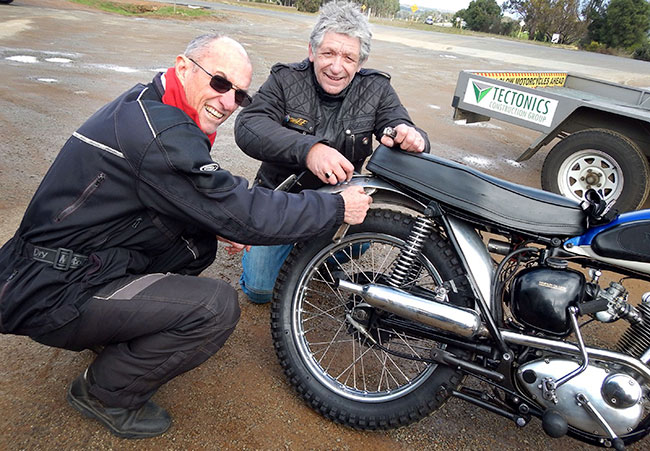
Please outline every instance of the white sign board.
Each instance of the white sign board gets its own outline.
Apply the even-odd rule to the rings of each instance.
[[[463,102],[530,122],[550,127],[558,104],[557,100],[507,87],[497,85],[484,81],[469,78]]]

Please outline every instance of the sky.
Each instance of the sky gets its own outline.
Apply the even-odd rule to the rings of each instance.
[[[400,0],[400,4],[410,6],[414,4],[420,8],[426,8],[437,9],[443,11],[450,11],[454,12],[467,7],[471,0]]]

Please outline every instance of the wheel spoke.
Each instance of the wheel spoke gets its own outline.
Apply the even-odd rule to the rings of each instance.
[[[335,340],[331,340],[319,342],[313,342],[315,341],[310,342],[311,347],[313,348],[317,346],[326,346],[332,344],[339,344],[348,343],[354,341],[354,339],[352,338],[345,338],[343,339]],[[314,354],[316,354],[321,351],[314,351]],[[325,351],[325,349],[322,350]]]
[[[313,308],[315,310],[319,313],[315,313],[311,316],[307,317],[303,316],[303,321],[306,322],[311,320],[320,318],[324,316],[329,318],[335,321],[335,322],[339,322],[343,323],[343,319],[333,316],[330,312],[337,309],[342,308],[345,310],[345,305],[341,304],[342,305],[336,305],[332,307],[327,310],[324,310],[309,301],[305,301],[306,305]],[[306,314],[312,312],[303,309],[302,312]]]
[[[363,359],[364,355],[369,352],[372,348],[370,347],[365,350],[358,356],[354,355],[357,353],[353,352],[353,357],[351,362],[336,376],[334,376],[334,379],[339,380],[341,376],[351,369],[355,366],[357,362]],[[353,340],[353,346],[356,341],[357,340]]]
[[[391,390],[391,386],[390,381],[394,382],[394,387],[398,387],[401,385],[400,383],[391,370],[393,367],[395,372],[402,376],[406,384],[410,382],[410,378],[404,374],[401,367],[394,361],[393,356],[386,352],[381,352],[382,360],[382,367],[383,373],[385,377],[385,390]],[[378,391],[381,391],[381,386],[378,386]],[[387,362],[393,364],[389,366]]]
[[[330,350],[335,342],[337,341],[337,338],[340,332],[345,324],[343,322],[339,327],[336,332],[332,338],[329,342],[325,350],[325,351],[321,357],[318,361],[320,365],[322,361]],[[328,370],[333,361],[336,356],[338,351],[335,351],[335,352],[327,367],[326,366],[325,370]]]

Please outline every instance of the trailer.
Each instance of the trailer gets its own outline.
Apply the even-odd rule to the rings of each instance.
[[[644,204],[650,190],[649,169],[650,145],[650,90],[622,85],[566,72],[495,72],[466,70],[460,72],[452,103],[455,121],[463,119],[470,123],[495,119],[538,131],[540,135],[516,160],[521,162],[529,159],[547,144],[559,139],[546,155],[541,172],[541,184],[543,189],[581,200],[588,189],[595,189],[608,204],[614,204],[619,211],[637,210]]]

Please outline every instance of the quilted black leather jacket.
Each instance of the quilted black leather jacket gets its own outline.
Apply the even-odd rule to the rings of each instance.
[[[292,174],[298,174],[307,168],[305,162],[308,151],[317,143],[323,143],[335,148],[354,164],[358,172],[364,161],[372,152],[372,135],[379,140],[385,127],[403,124],[414,125],[390,83],[390,75],[371,69],[361,69],[342,93],[336,96],[329,95],[321,89],[315,77],[312,63],[307,59],[299,63],[274,65],[268,78],[254,97],[253,102],[238,115],[235,127],[235,136],[238,146],[248,155],[263,162],[256,176],[256,183],[269,188],[274,188]],[[430,147],[427,134],[418,128],[425,140],[427,153]]]

